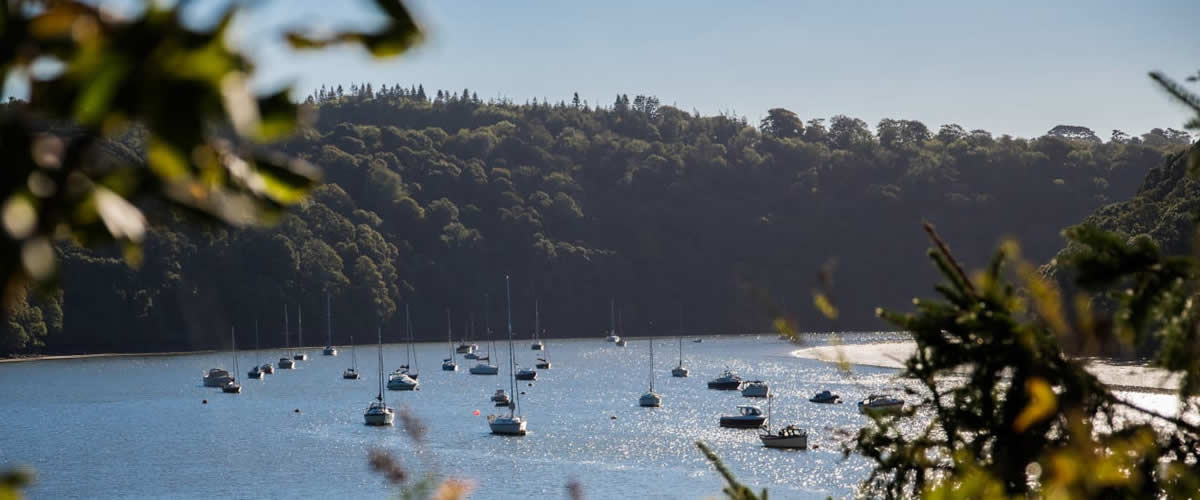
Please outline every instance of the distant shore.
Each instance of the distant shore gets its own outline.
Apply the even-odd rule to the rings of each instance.
[[[791,353],[794,357],[834,362],[844,361],[853,365],[898,369],[903,368],[904,361],[913,355],[916,345],[914,341],[867,344],[855,344],[820,346],[797,349]],[[1137,365],[1125,365],[1099,361],[1092,361],[1087,364],[1087,369],[1101,381],[1114,389],[1137,392],[1174,393],[1179,386],[1179,376],[1172,376],[1162,369]]]
[[[13,363],[39,361],[68,360],[96,358],[144,357],[155,357],[176,356],[194,354],[202,354],[219,352],[214,350],[200,350],[198,351],[156,352],[136,353],[102,353],[80,354],[56,355],[33,355],[4,358],[0,358],[0,363]]]

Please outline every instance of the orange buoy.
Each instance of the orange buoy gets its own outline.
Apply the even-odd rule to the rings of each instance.
[[[473,413],[474,416],[479,416],[480,414],[480,412],[477,408]]]

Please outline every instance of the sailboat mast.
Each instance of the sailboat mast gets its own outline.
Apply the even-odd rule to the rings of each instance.
[[[452,343],[451,313],[449,308],[446,309],[447,328],[448,350],[449,355],[452,360],[454,357],[454,347]]]
[[[261,360],[260,355],[259,330],[258,319],[256,318],[254,323],[255,325],[255,345],[256,347],[255,351],[256,355],[256,367]]]
[[[506,275],[505,289],[506,297],[506,318],[509,348],[510,368],[510,390],[512,398],[512,405],[510,405],[510,418],[515,414],[519,414],[519,394],[516,388],[515,367],[515,361],[513,343],[513,335],[511,319],[511,305],[510,282],[510,277]]]
[[[357,370],[356,350],[356,346],[354,342],[354,337],[351,335],[350,340],[352,351],[352,369]]]
[[[651,332],[649,339],[650,345],[650,349],[649,353],[650,357],[650,371],[649,375],[650,379],[650,392],[654,392],[654,338]]]
[[[615,299],[610,298],[610,335],[616,335],[615,322]]]
[[[330,296],[327,292],[327,329],[328,337],[327,346],[332,346],[332,339],[331,316],[331,309]]]
[[[285,302],[283,309],[284,309],[284,325],[285,347],[285,351],[290,351],[290,337],[289,316],[287,306]]]
[[[298,304],[297,308],[298,310],[298,339],[297,346],[298,350],[303,347],[302,338],[302,307]]]
[[[535,341],[537,340],[540,332],[540,319],[539,300],[535,298],[535,326],[534,330],[533,337]]]
[[[378,381],[378,391],[377,400],[384,403],[384,397],[382,396],[384,388],[383,375],[383,365],[382,342],[381,327],[377,327],[378,349],[378,371],[377,375]]]
[[[490,328],[490,317],[489,313],[490,303],[490,297],[488,293],[485,293],[485,303],[484,314],[485,330],[489,338],[490,346],[488,356],[490,361],[491,355],[497,350],[493,333]]]
[[[238,359],[236,345],[236,336],[234,327],[231,326],[232,352],[233,353],[234,369],[233,373],[239,373]]]

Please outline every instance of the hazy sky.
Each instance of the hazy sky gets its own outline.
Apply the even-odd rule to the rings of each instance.
[[[934,128],[945,122],[1023,136],[1037,136],[1059,123],[1089,126],[1106,139],[1113,127],[1137,134],[1156,126],[1179,128],[1189,115],[1154,86],[1145,73],[1156,68],[1181,78],[1200,69],[1200,38],[1193,23],[1200,18],[1200,0],[1142,1],[757,1],[741,3],[691,0],[635,1],[496,1],[408,0],[428,30],[429,39],[420,49],[395,60],[376,62],[360,50],[338,50],[315,56],[289,54],[256,35],[287,23],[354,24],[368,18],[369,1],[283,0],[260,9],[244,24],[245,44],[264,59],[263,88],[293,81],[304,93],[324,83],[423,83],[427,89],[472,89],[483,98],[505,96],[521,103],[532,97],[568,100],[575,91],[592,103],[611,104],[616,93],[658,95],[663,103],[708,114],[729,110],[756,121],[771,107],[786,107],[806,119],[843,114],[859,117],[874,125],[883,117],[917,119]]]

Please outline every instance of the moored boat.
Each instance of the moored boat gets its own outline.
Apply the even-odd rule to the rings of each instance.
[[[751,405],[738,405],[739,415],[724,415],[720,417],[719,424],[721,427],[734,428],[758,428],[763,426],[766,418],[758,407]]]
[[[809,399],[810,402],[824,404],[833,404],[842,402],[840,396],[834,394],[827,390],[823,390]]]
[[[743,382],[741,378],[727,369],[719,377],[708,382],[706,386],[710,389],[723,390],[738,390]]]
[[[882,414],[895,413],[901,411],[904,405],[904,401],[900,399],[885,395],[872,394],[857,404],[860,413],[867,414]]]
[[[742,397],[767,397],[769,390],[769,386],[766,382],[759,380],[745,382],[741,390]]]

